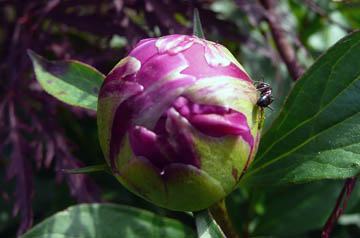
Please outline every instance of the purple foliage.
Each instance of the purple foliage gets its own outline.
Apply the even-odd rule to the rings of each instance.
[[[9,102],[9,114],[8,112],[9,119],[9,142],[12,146],[12,148],[7,166],[6,175],[6,179],[9,180],[16,178],[17,180],[17,186],[15,192],[15,203],[13,211],[13,215],[16,216],[21,208],[22,212],[21,215],[22,221],[19,228],[19,234],[31,227],[32,221],[33,211],[31,205],[31,198],[33,194],[33,190],[32,171],[30,162],[28,158],[27,153],[29,149],[25,139],[24,138],[21,133],[21,125],[17,118],[15,114],[14,103]]]
[[[61,134],[55,134],[55,139],[57,146],[57,150],[56,155],[62,159],[57,160],[56,163],[55,169],[57,173],[56,178],[57,182],[60,182],[64,177],[69,185],[70,189],[72,195],[76,197],[79,203],[86,203],[97,202],[102,201],[101,196],[101,191],[99,187],[91,181],[89,177],[83,174],[70,174],[63,171],[66,170],[77,169],[86,166],[82,162],[73,156],[69,152],[70,150]]]

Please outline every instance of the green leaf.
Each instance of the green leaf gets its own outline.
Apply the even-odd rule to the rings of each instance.
[[[275,186],[241,186],[227,197],[227,206],[234,225],[238,230],[239,234],[250,233],[250,237],[266,237],[270,236],[275,237],[308,237],[303,233],[315,230],[321,230],[334,208],[339,195],[344,185],[344,180],[322,180],[304,184],[299,184]],[[360,186],[356,186],[349,198],[345,211],[355,211],[357,203],[360,197]]]
[[[288,186],[275,186],[259,188],[260,192],[264,192],[264,198],[263,205],[266,213],[257,217],[256,227],[252,234],[253,236],[274,235],[284,237],[290,237],[304,233],[312,230],[319,229],[323,227],[335,206],[337,199],[344,184],[344,180],[324,180],[311,183],[303,184],[299,184]]]
[[[193,35],[194,35],[200,38],[205,39],[204,33],[203,32],[201,23],[198,10],[196,9],[194,9],[193,27]]]
[[[67,170],[63,170],[66,172],[72,174],[82,174],[86,173],[101,172],[105,171],[105,172],[109,171],[109,166],[108,168],[107,164],[101,164],[99,165],[88,166],[86,167],[77,169]]]
[[[208,209],[207,209],[196,212],[194,212],[195,220],[197,229],[197,233],[199,238],[224,238],[225,236],[218,225],[215,221],[210,215]]]
[[[351,34],[341,40],[332,47],[323,55],[313,65],[295,85],[273,125],[264,135],[261,141],[257,156],[241,183],[260,184],[271,184],[300,183],[320,179],[342,179],[359,175],[360,171],[360,47],[360,31]]]
[[[105,76],[94,68],[86,64],[75,61],[49,61],[32,51],[28,49],[28,53],[33,63],[34,69],[37,79],[46,92],[47,92],[61,101],[73,105],[97,111],[97,103],[98,93]]]
[[[48,218],[31,229],[30,231],[23,235],[23,238],[120,238],[156,238],[162,238],[166,237],[181,238],[195,237],[195,233],[188,227],[178,221],[160,216],[144,210],[127,206],[107,204],[83,204],[70,207]]]

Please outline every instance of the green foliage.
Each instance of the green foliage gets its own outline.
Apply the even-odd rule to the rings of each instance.
[[[197,231],[198,238],[223,238],[225,237],[221,229],[218,225],[213,219],[210,215],[208,210],[206,209],[207,210],[202,210],[194,213],[196,223]]]
[[[109,171],[109,166],[108,168],[107,164],[100,164],[102,165],[97,165],[89,166],[82,168],[79,169],[65,170],[67,173],[76,174],[88,173],[99,172]]]
[[[343,181],[319,181],[312,183],[293,186],[283,186],[267,188],[264,197],[263,205],[266,209],[266,213],[259,217],[258,223],[254,231],[254,234],[261,235],[266,235],[268,230],[271,230],[274,235],[288,234],[289,236],[293,235],[302,234],[309,231],[322,228],[331,212],[343,185]],[[321,189],[321,193],[317,192]],[[279,197],[283,199],[275,199]]]
[[[311,231],[319,230],[323,227],[335,204],[339,194],[344,184],[344,180],[321,180],[303,184],[260,187],[241,187],[234,192],[227,199],[228,210],[233,222],[239,233],[245,230],[247,230],[256,237],[271,234],[277,237],[297,237],[301,238],[312,237],[319,237],[319,235],[312,236]],[[356,187],[351,196],[347,206],[347,211],[353,211],[359,203],[360,195],[360,187]]]
[[[37,79],[43,88],[50,94],[61,101],[76,106],[82,107],[96,111],[97,105],[97,98],[99,90],[105,76],[94,68],[81,62],[73,61],[58,61],[52,62],[47,60],[28,49],[28,53],[32,60]]]
[[[360,106],[359,102],[360,98],[359,90],[360,86],[360,32],[355,32],[340,41],[326,52],[304,75],[295,85],[274,124],[263,137],[254,163],[244,178],[243,182],[255,184],[273,184],[298,183],[327,178],[340,179],[356,176],[360,173],[360,156],[359,151],[360,147]]]
[[[177,238],[190,238],[196,236],[190,228],[175,220],[163,217],[147,211],[132,207],[108,204],[84,204],[71,207],[48,218],[31,229],[30,231],[23,235],[23,238],[96,238],[116,238],[120,237],[127,238],[162,238],[166,237]]]

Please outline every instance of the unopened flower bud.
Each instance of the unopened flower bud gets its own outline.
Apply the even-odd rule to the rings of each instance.
[[[175,210],[192,211],[206,208],[223,198],[232,191],[251,162],[256,152],[259,141],[261,118],[261,109],[256,105],[258,93],[252,81],[243,68],[226,48],[220,44],[207,41],[194,36],[180,35],[170,35],[155,39],[146,39],[139,42],[126,58],[121,60],[107,76],[100,90],[98,105],[98,120],[100,143],[108,163],[114,175],[125,187],[147,200],[160,206]]]

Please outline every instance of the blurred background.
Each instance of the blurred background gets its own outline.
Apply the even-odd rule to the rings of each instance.
[[[266,110],[265,131],[271,124],[293,84],[316,59],[320,55],[339,39],[360,27],[360,1],[342,0],[260,0],[109,0],[105,1],[83,0],[0,0],[0,182],[0,237],[15,237],[47,217],[76,203],[109,202],[130,205],[147,209],[162,215],[175,218],[194,228],[192,217],[184,213],[172,212],[152,205],[130,193],[108,174],[74,175],[65,174],[63,170],[104,163],[97,136],[96,113],[63,104],[44,92],[35,79],[31,63],[26,50],[31,49],[51,60],[75,59],[90,64],[105,75],[141,39],[172,34],[192,34],[193,9],[198,8],[206,38],[224,44],[243,65],[254,81],[263,79],[272,85],[275,99],[274,111]],[[239,188],[228,199],[231,215],[239,232],[258,236],[271,233],[284,237],[318,237],[325,222],[343,185],[343,181],[322,181],[309,184],[277,188],[257,189]],[[340,220],[332,237],[360,237],[360,214],[360,207],[356,198],[360,198],[360,192],[357,188],[346,210],[349,215]],[[275,198],[280,196],[288,203],[277,202]],[[313,214],[315,206],[319,214]],[[308,207],[306,200],[313,202]]]

